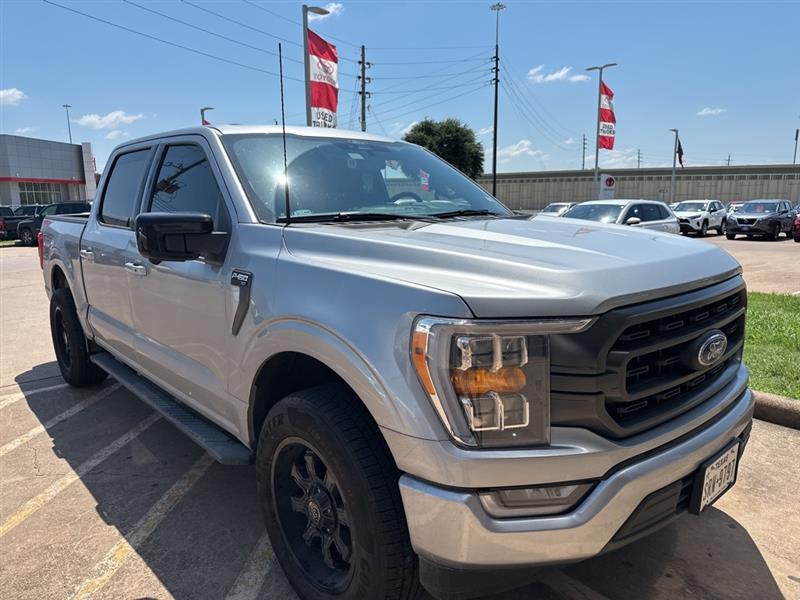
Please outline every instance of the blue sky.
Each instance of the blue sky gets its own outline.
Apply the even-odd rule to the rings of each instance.
[[[596,75],[586,79],[585,66],[608,62],[620,63],[604,77],[616,94],[617,134],[615,151],[601,151],[601,167],[636,166],[636,151],[641,150],[642,166],[671,165],[672,127],[680,128],[687,165],[720,164],[731,154],[731,164],[791,162],[795,127],[800,127],[800,2],[522,2],[507,0],[500,22],[502,73],[498,158],[500,171],[580,168],[582,133],[588,137],[587,167],[593,164],[593,139],[597,88]],[[93,1],[52,0],[90,15],[251,68],[226,63],[131,33],[37,0],[0,2],[0,131],[66,141],[65,102],[71,103],[73,140],[92,142],[100,169],[118,141],[150,133],[197,124],[199,106],[214,106],[211,122],[270,123],[280,116],[278,78],[261,71],[278,72],[276,36],[284,38],[285,75],[302,80],[301,50],[300,3],[233,0]],[[357,46],[365,43],[372,79],[368,131],[397,137],[419,118],[459,117],[480,133],[490,167],[492,100],[489,71],[494,39],[494,19],[487,2],[341,1],[330,16],[311,24],[323,36],[333,36],[340,52],[339,127],[358,127],[354,98]],[[288,122],[299,123],[303,120],[303,85],[291,80],[286,82]],[[240,42],[234,43],[139,8],[134,3]],[[245,25],[224,20],[209,10]]]

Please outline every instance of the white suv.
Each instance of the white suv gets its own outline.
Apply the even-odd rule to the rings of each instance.
[[[681,233],[694,233],[703,238],[709,229],[715,229],[720,236],[726,233],[727,225],[727,212],[723,204],[716,200],[690,200],[682,202],[675,207],[674,211],[679,220]]]
[[[584,201],[561,215],[562,217],[598,221],[604,223],[612,223],[662,231],[679,234],[678,220],[666,204],[660,201],[644,200],[609,200]]]

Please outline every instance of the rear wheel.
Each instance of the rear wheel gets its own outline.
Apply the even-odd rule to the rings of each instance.
[[[67,383],[77,387],[84,387],[98,384],[106,378],[107,374],[89,360],[89,354],[85,337],[77,315],[73,299],[69,289],[61,288],[53,293],[50,304],[50,321],[52,338],[58,366],[63,377]]]
[[[305,600],[353,600],[371,598],[404,600],[419,597],[422,589],[418,577],[418,561],[411,547],[398,486],[398,472],[371,417],[349,389],[341,385],[325,385],[288,395],[270,411],[260,434],[256,463],[259,499],[275,554],[298,595]]]
[[[727,228],[727,223],[725,219],[723,219],[720,225],[717,229],[717,231],[718,235],[722,235],[726,234]]]
[[[26,228],[21,230],[19,236],[21,241],[23,245],[28,246],[32,246],[36,245],[36,243],[32,231]]]

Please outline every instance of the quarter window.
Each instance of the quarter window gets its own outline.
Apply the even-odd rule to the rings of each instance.
[[[100,220],[106,224],[125,227],[129,227],[135,211],[140,196],[141,186],[149,161],[150,149],[145,149],[120,155],[114,162],[103,196],[100,214]]]
[[[150,202],[150,212],[192,212],[211,215],[216,230],[225,231],[229,229],[229,219],[222,195],[204,151],[196,145],[174,145],[167,148],[160,165]]]

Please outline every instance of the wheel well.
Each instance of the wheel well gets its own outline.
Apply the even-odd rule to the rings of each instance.
[[[57,266],[53,268],[52,279],[52,290],[54,291],[58,289],[65,288],[69,288],[66,277],[64,273],[60,267]]]
[[[280,400],[291,393],[328,383],[338,382],[347,385],[341,377],[319,360],[304,354],[295,352],[284,352],[275,355],[267,360],[260,369],[253,387],[249,412],[250,438],[255,448],[263,424],[271,408]]]

